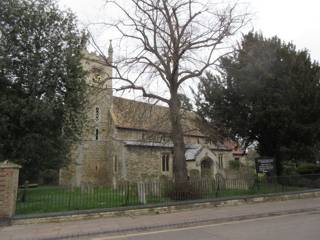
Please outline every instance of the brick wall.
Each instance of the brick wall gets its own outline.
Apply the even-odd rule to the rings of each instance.
[[[0,163],[0,219],[5,219],[9,218],[13,216],[15,212],[16,200],[17,195],[18,181],[19,170],[20,166],[7,162],[2,162],[4,163]]]

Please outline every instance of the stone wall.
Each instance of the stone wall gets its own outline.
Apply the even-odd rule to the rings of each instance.
[[[112,171],[113,177],[112,181],[114,186],[118,183],[124,181],[128,181],[128,170],[127,172],[128,166],[128,154],[127,150],[122,142],[114,140],[112,146],[109,147],[112,148]]]
[[[135,182],[143,180],[149,180],[153,179],[158,178],[162,175],[166,175],[172,178],[172,158],[171,149],[161,148],[136,147],[135,147],[127,147],[127,179],[131,181]],[[167,153],[170,155],[169,161],[169,172],[162,172],[162,154]]]
[[[191,179],[198,178],[201,176],[201,166],[196,164],[196,161],[194,160],[192,161],[187,161],[187,167],[188,175],[189,175]]]
[[[126,181],[135,182],[145,180],[159,179],[160,176],[166,176],[172,179],[173,175],[173,166],[172,162],[173,160],[172,149],[170,148],[139,146],[127,146],[119,140],[114,142],[112,147],[113,157],[117,157],[117,172],[113,172],[113,180],[114,184],[120,181]],[[234,159],[231,151],[213,151],[216,156],[223,154],[223,169],[219,169],[217,163],[213,167],[214,172],[220,172],[229,167],[229,161]],[[193,161],[187,161],[187,166],[188,174],[189,176],[192,170],[197,170],[198,174],[201,175],[201,168],[200,164]],[[170,157],[169,162],[169,172],[162,172],[162,156],[164,153],[168,153]],[[134,134],[139,135],[134,131],[123,131],[118,129],[116,133],[121,133],[122,138],[126,140],[125,133],[129,133],[128,138],[134,136]],[[114,135],[118,137],[118,134]]]
[[[142,136],[147,134],[143,131],[131,129],[126,129],[116,128],[114,134],[113,138],[118,139],[113,146],[113,155],[118,157],[118,172],[114,173],[114,181],[124,180],[133,182],[148,179],[157,178],[160,176],[165,175],[169,177],[173,177],[172,166],[172,149],[168,148],[155,148],[139,146],[126,146],[120,142],[123,140],[130,140],[143,141]],[[229,161],[234,159],[231,151],[214,151],[215,155],[222,154],[223,156],[223,167],[224,169],[229,167]],[[162,162],[162,153],[170,153],[170,165],[169,172],[162,172],[161,166]],[[200,137],[196,137],[186,136],[185,138],[186,144],[205,144],[205,139]],[[187,161],[187,168],[189,176],[191,170],[196,170],[201,174],[201,168],[199,164],[198,165],[193,161]],[[209,147],[215,147],[210,144],[205,145]],[[153,133],[156,137],[157,135],[161,136],[161,134]]]
[[[103,82],[103,79],[112,74],[112,70],[110,67],[106,67],[104,60],[93,54],[85,54],[85,56],[82,63],[85,70],[89,72],[87,79],[88,89],[87,118],[87,122],[82,134],[81,139],[78,144],[74,145],[71,151],[71,160],[69,165],[60,170],[60,177],[59,181],[61,185],[77,186],[84,185],[91,185],[112,184],[112,150],[110,146],[112,145],[111,137],[112,133],[112,121],[110,112],[112,103],[112,81]]]
[[[74,186],[89,185],[106,185],[111,184],[112,180],[112,160],[111,151],[106,147],[111,144],[106,141],[101,141],[97,142],[93,141],[86,141],[88,142],[83,142],[77,146],[75,148],[72,152],[73,156],[72,161],[67,167],[60,170],[60,185]]]

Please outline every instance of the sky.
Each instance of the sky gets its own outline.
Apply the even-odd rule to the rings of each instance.
[[[320,46],[319,42],[320,38],[320,0],[245,0],[241,2],[247,3],[252,14],[252,21],[248,29],[253,29],[257,31],[261,31],[266,37],[270,37],[276,35],[286,42],[292,42],[296,45],[298,49],[308,49],[313,60],[320,61]],[[109,16],[116,17],[117,13],[108,11],[104,6],[104,0],[58,0],[59,5],[63,8],[70,8],[77,15],[81,25],[85,26],[90,23],[108,19]],[[114,35],[113,33],[101,33],[97,30],[97,36],[103,36],[102,45],[108,45],[108,38],[112,39]]]
[[[312,59],[316,61],[320,62],[320,33],[319,29],[320,23],[320,0],[239,0],[238,1],[247,7],[252,19],[250,23],[242,32],[245,33],[251,30],[262,32],[265,37],[271,37],[276,35],[285,42],[291,42],[297,46],[297,49],[308,49]],[[120,45],[115,46],[116,39],[118,35],[109,29],[107,30],[100,25],[90,25],[90,23],[107,22],[118,17],[120,13],[114,9],[106,8],[105,4],[105,0],[57,0],[62,9],[70,8],[77,16],[81,27],[85,27],[89,24],[91,31],[95,34],[94,38],[98,42],[99,46],[107,56],[109,40],[114,40],[114,58],[122,54],[126,46]],[[197,82],[195,81],[182,88],[183,93],[192,98],[192,94],[189,87],[190,85],[196,92],[197,86]],[[124,93],[114,92],[115,95],[131,98],[138,98],[141,94],[133,91]],[[160,92],[163,88],[158,86],[154,89],[158,89],[156,93],[162,95],[168,95],[167,89]],[[212,2],[222,1],[228,2],[228,0],[208,0]],[[122,83],[113,82],[113,86],[115,86]],[[239,40],[241,36],[239,33]]]

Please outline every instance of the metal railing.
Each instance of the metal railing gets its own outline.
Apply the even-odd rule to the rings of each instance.
[[[60,212],[76,210],[126,207],[137,206],[147,204],[161,204],[166,205],[173,202],[188,200],[207,199],[212,199],[222,197],[229,197],[255,195],[260,194],[286,192],[320,188],[320,174],[318,175],[308,175],[272,177],[248,177],[229,179],[231,178],[215,178],[195,179],[182,183],[177,184],[171,181],[154,181],[134,183],[127,183],[119,184],[116,188],[104,186],[93,187],[71,188],[56,186],[42,186],[33,188],[23,187],[18,189],[18,195],[16,207],[16,214],[44,213],[53,212]]]

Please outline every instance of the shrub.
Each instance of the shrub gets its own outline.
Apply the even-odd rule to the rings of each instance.
[[[297,182],[296,186],[301,187],[312,187],[312,185],[313,181],[311,179],[305,178],[299,178],[301,179],[297,179],[296,183]]]
[[[320,178],[318,179],[313,181],[313,187],[316,188],[320,188]]]
[[[297,172],[302,175],[307,174],[316,174],[320,173],[320,166],[313,163],[304,163],[299,166],[298,165]]]
[[[194,185],[189,182],[185,182],[181,183],[173,183],[173,184],[168,190],[168,197],[173,200],[181,201],[182,200],[191,200],[199,198],[201,195],[201,194],[200,190],[195,187]]]
[[[239,160],[231,160],[229,163],[230,168],[234,170],[239,170],[241,165],[241,164]]]
[[[40,174],[40,181],[39,179],[40,184],[49,185],[56,185],[58,184],[59,174],[58,170],[52,169],[46,169],[48,170],[41,171]]]
[[[283,175],[288,176],[293,175],[297,175],[297,169],[295,165],[291,164],[285,164],[283,167]]]

